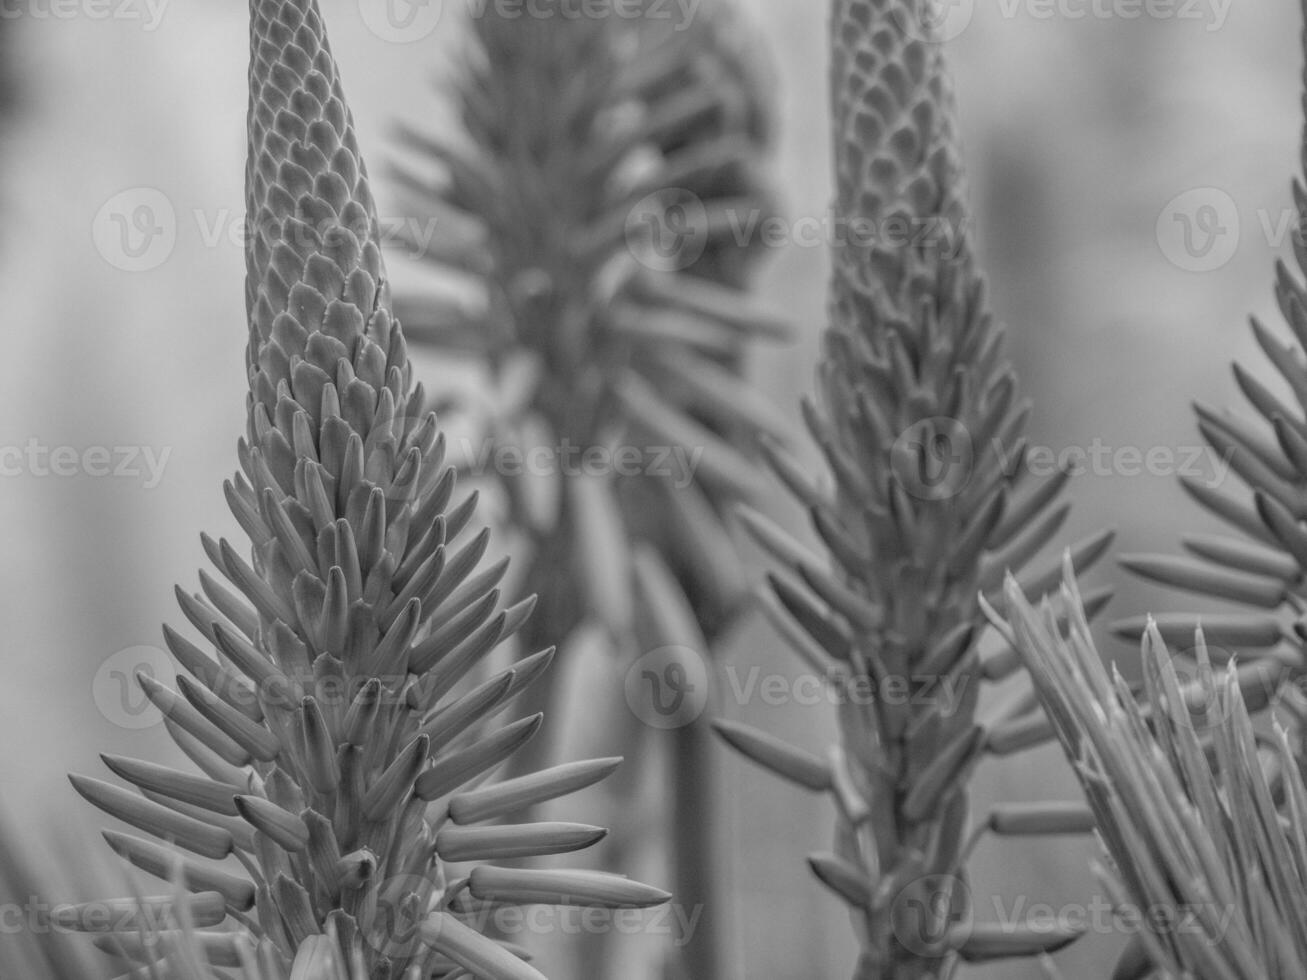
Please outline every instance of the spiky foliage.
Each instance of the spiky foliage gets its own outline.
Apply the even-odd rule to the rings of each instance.
[[[718,516],[726,503],[752,492],[753,469],[721,434],[777,430],[785,423],[733,371],[751,339],[783,332],[776,320],[750,307],[735,289],[754,250],[736,236],[772,214],[756,171],[766,147],[766,118],[751,64],[726,5],[708,2],[686,31],[664,30],[661,20],[499,16],[493,5],[471,22],[472,48],[458,92],[467,137],[455,144],[405,129],[404,142],[424,167],[398,166],[398,179],[418,210],[442,219],[426,257],[444,272],[472,274],[484,308],[457,304],[434,313],[431,304],[407,299],[412,336],[445,352],[469,351],[488,365],[501,398],[484,421],[495,446],[575,448],[552,472],[533,480],[512,472],[481,473],[502,483],[510,507],[506,523],[526,534],[537,550],[526,581],[542,597],[538,628],[566,631],[590,616],[621,634],[630,628],[633,601],[630,564],[605,554],[628,538],[651,541],[680,578],[710,633],[719,629],[741,605],[743,580]],[[584,454],[624,445],[646,455],[589,480],[576,473]],[[685,456],[654,458],[663,447],[682,449]],[[698,463],[694,473],[670,466],[684,458]],[[642,478],[616,479],[613,470],[642,472]]]
[[[39,852],[30,839],[20,834],[7,818],[0,821],[0,883],[0,907],[6,910],[6,935],[0,946],[0,980],[56,980],[63,977],[75,977],[93,980],[119,972],[103,956],[59,931],[49,920],[51,885],[55,878],[70,879],[68,864],[50,861],[50,855]]]
[[[525,806],[579,789],[610,773],[615,759],[580,763],[501,784],[482,785],[486,776],[535,734],[541,717],[493,723],[549,664],[547,649],[473,686],[464,683],[494,647],[522,627],[531,600],[500,610],[496,587],[504,565],[478,570],[487,535],[464,533],[474,516],[470,500],[451,506],[455,473],[442,462],[443,439],[411,374],[402,331],[391,312],[372,196],[338,74],[315,0],[255,0],[252,4],[247,196],[248,428],[239,450],[241,470],[225,489],[233,513],[253,544],[248,554],[226,540],[202,539],[225,584],[201,572],[202,594],[177,593],[183,612],[213,652],[166,628],[166,642],[184,669],[174,691],[142,672],[138,680],[200,775],[112,756],[105,763],[134,789],[74,775],[76,790],[103,810],[164,842],[106,830],[111,848],[138,868],[181,884],[195,896],[173,918],[205,916],[204,929],[145,943],[120,934],[112,940],[140,962],[185,953],[197,966],[183,976],[209,976],[213,967],[248,967],[257,978],[445,976],[540,978],[538,971],[473,928],[478,914],[505,902],[637,907],[667,900],[659,890],[602,873],[515,870],[474,862],[577,850],[598,841],[604,831],[580,824],[499,824]],[[245,875],[193,859],[200,858],[239,860]]]
[[[833,494],[812,484],[796,461],[777,449],[771,455],[777,472],[807,510],[829,556],[816,557],[757,513],[746,513],[745,523],[788,573],[772,576],[766,602],[776,624],[814,671],[868,697],[843,699],[839,717],[841,744],[823,761],[746,726],[724,724],[722,735],[750,758],[808,789],[832,792],[840,813],[834,853],[813,856],[812,869],[851,910],[862,952],[855,973],[862,980],[904,980],[948,974],[959,961],[1047,952],[1074,938],[1074,931],[999,935],[962,926],[964,889],[944,886],[964,876],[968,778],[986,752],[1004,755],[1048,738],[1027,694],[983,722],[975,716],[982,681],[1004,680],[1019,667],[1009,648],[981,658],[983,621],[975,596],[999,589],[1004,569],[1024,566],[1058,530],[1067,510],[1053,504],[1065,480],[1039,481],[1019,473],[1027,406],[1020,402],[972,253],[950,85],[940,44],[928,40],[926,4],[908,0],[835,0],[831,29],[836,221],[855,234],[836,251],[818,399],[804,403],[805,420],[834,477]],[[1061,822],[1054,806],[1029,821],[997,819],[999,833],[1083,831],[1084,820]],[[1110,536],[1101,533],[1075,548],[1077,567],[1086,567],[1104,551]],[[1024,587],[1039,593],[1057,583],[1057,566],[1023,573]]]
[[[1214,671],[1201,628],[1190,639],[1198,667],[1194,681],[1182,683],[1158,624],[1148,621],[1142,643],[1146,701],[1143,706],[1114,667],[1110,676],[1094,646],[1070,568],[1062,592],[1072,623],[1065,639],[1047,601],[1036,610],[1013,580],[1006,585],[1006,621],[994,613],[994,622],[1008,633],[1034,679],[1038,695],[1085,790],[1110,863],[1096,869],[1118,911],[1138,933],[1120,960],[1114,978],[1128,980],[1148,976],[1258,979],[1301,977],[1307,969],[1307,921],[1301,915],[1307,895],[1307,794],[1286,730],[1277,723],[1272,734],[1257,734],[1248,714],[1264,706],[1275,689],[1276,671],[1265,661]]]
[[[1307,290],[1301,278],[1307,274],[1307,242],[1300,233],[1293,236],[1296,273],[1284,261],[1276,261],[1274,294],[1292,335],[1287,342],[1254,316],[1250,321],[1254,337],[1280,377],[1266,382],[1238,361],[1233,364],[1234,379],[1256,415],[1251,418],[1196,402],[1199,430],[1213,451],[1225,461],[1244,487],[1219,490],[1197,479],[1181,478],[1182,487],[1202,508],[1238,532],[1238,536],[1191,534],[1182,539],[1189,556],[1125,555],[1119,560],[1137,575],[1209,600],[1215,598],[1256,610],[1201,615],[1201,622],[1210,644],[1249,655],[1281,655],[1296,674],[1305,668],[1302,651],[1307,629],[1301,618],[1307,609],[1304,593],[1307,570],[1307,420]],[[1172,613],[1155,617],[1155,626],[1171,645],[1184,648],[1200,616],[1191,613]],[[1113,624],[1114,632],[1127,639],[1139,639],[1147,621],[1141,616]],[[1307,218],[1307,191],[1300,176],[1292,181],[1293,201],[1301,221]],[[1301,169],[1307,173],[1307,131],[1300,150]],[[1295,617],[1292,632],[1285,628],[1285,612]]]
[[[436,239],[425,255],[441,272],[471,279],[481,306],[459,303],[433,314],[431,304],[409,298],[410,335],[447,355],[462,349],[488,368],[493,393],[484,407],[485,460],[510,447],[532,460],[542,448],[555,464],[528,474],[466,462],[506,500],[505,525],[524,537],[533,557],[525,572],[526,588],[540,596],[540,613],[523,634],[526,649],[595,621],[609,630],[622,656],[679,642],[706,654],[745,606],[746,584],[722,515],[760,485],[749,448],[758,432],[781,436],[787,421],[739,375],[752,342],[782,336],[785,328],[740,293],[759,254],[758,230],[773,212],[758,172],[768,150],[769,121],[757,57],[728,0],[709,0],[688,24],[670,24],[660,3],[635,19],[595,4],[592,17],[507,17],[493,5],[470,22],[470,52],[456,91],[466,137],[456,145],[405,130],[407,160],[396,172],[417,213],[437,217]],[[706,728],[696,723],[673,733],[676,891],[686,906],[706,908],[705,917],[685,946],[695,977],[718,974],[709,949],[718,907],[711,893],[707,829],[712,826]],[[689,628],[667,635],[662,610],[692,608]],[[542,739],[522,760],[542,762],[547,746]],[[647,598],[664,586],[675,594],[659,605]],[[556,694],[542,687],[536,706],[546,709]],[[645,739],[632,731],[627,747],[634,752]]]

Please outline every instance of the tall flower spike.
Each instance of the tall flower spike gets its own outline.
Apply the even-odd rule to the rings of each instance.
[[[355,377],[371,387],[373,402],[390,383],[389,369],[401,371],[400,385],[390,393],[400,410],[408,394],[407,359],[400,332],[393,329],[381,256],[375,207],[339,76],[316,5],[286,0],[252,4],[246,203],[250,229],[246,249],[246,301],[251,333],[248,355],[251,372],[251,446],[262,442],[254,427],[262,405],[267,422],[275,419],[283,382],[300,405],[321,424],[323,386],[335,382],[342,404]],[[372,427],[370,419],[348,418],[354,431],[365,438]],[[348,360],[353,376],[338,379],[341,359]]]
[[[804,403],[805,420],[834,477],[834,496],[813,484],[795,460],[779,448],[770,453],[777,474],[806,508],[829,556],[819,558],[756,512],[743,512],[743,525],[787,572],[771,577],[763,601],[774,623],[813,668],[875,697],[850,699],[838,709],[842,742],[825,761],[741,724],[720,725],[722,737],[752,760],[806,789],[833,794],[839,816],[834,853],[813,856],[810,863],[820,880],[851,909],[861,949],[858,980],[912,980],[946,974],[956,962],[1048,953],[1077,937],[1075,929],[994,933],[970,924],[960,880],[978,833],[1084,833],[1088,816],[1054,803],[1018,814],[1001,807],[968,839],[967,781],[984,754],[1007,755],[1054,737],[1028,691],[982,720],[976,716],[981,682],[1008,679],[1020,665],[1010,647],[982,656],[979,592],[997,595],[1005,568],[1020,569],[1054,538],[1067,512],[1055,503],[1065,479],[1042,481],[1020,471],[1028,406],[1019,400],[971,248],[951,89],[941,45],[931,37],[926,3],[918,0],[833,0],[831,76],[837,219],[847,232],[835,255],[818,399]],[[1111,536],[1103,532],[1074,548],[1077,567],[1087,567],[1105,552]],[[1052,565],[1023,572],[1022,582],[1036,594],[1055,586],[1059,571]]]
[[[412,385],[402,332],[391,315],[372,199],[350,116],[315,0],[254,0],[251,12],[247,270],[249,419],[239,453],[242,471],[225,487],[231,509],[253,544],[251,554],[205,536],[204,548],[227,584],[202,576],[202,595],[178,594],[184,611],[213,652],[167,629],[164,637],[185,670],[175,691],[141,674],[145,694],[162,710],[170,733],[203,776],[118,757],[105,761],[133,790],[78,776],[73,785],[89,801],[149,836],[105,832],[111,847],[128,861],[193,893],[169,913],[180,920],[202,908],[215,924],[230,916],[246,928],[220,934],[177,928],[148,943],[133,934],[103,939],[139,963],[186,960],[199,966],[241,967],[249,980],[466,975],[512,980],[541,977],[535,969],[469,924],[492,903],[552,902],[609,908],[660,904],[667,894],[624,878],[592,872],[526,871],[465,863],[573,851],[600,840],[603,830],[578,824],[476,825],[597,782],[614,769],[617,759],[578,763],[489,789],[485,777],[535,735],[540,717],[491,724],[548,666],[549,650],[486,680],[480,666],[493,648],[521,628],[531,602],[497,611],[499,567],[477,573],[486,535],[468,536],[472,506],[450,504],[454,482],[435,420]],[[237,858],[246,876],[184,854],[211,859]]]
[[[620,657],[681,644],[705,655],[748,605],[746,581],[724,515],[761,483],[753,445],[759,432],[784,438],[789,421],[741,377],[747,350],[784,332],[784,327],[742,292],[761,254],[756,239],[740,242],[740,228],[759,228],[774,211],[760,173],[769,153],[770,121],[756,45],[730,0],[707,0],[688,23],[670,24],[664,5],[647,3],[645,17],[592,4],[590,17],[514,17],[492,5],[468,24],[469,57],[457,91],[466,137],[452,144],[407,130],[397,176],[414,213],[432,217],[436,235],[421,254],[447,280],[475,283],[478,302],[434,303],[401,294],[414,343],[476,358],[491,378],[476,400],[487,407],[479,432],[488,443],[529,460],[556,458],[548,472],[470,469],[504,505],[506,526],[531,546],[523,578],[540,597],[540,614],[526,627],[527,649],[594,624],[607,630]],[[673,745],[669,824],[681,829],[669,850],[679,900],[705,914],[676,947],[689,975],[716,976],[713,936],[727,913],[712,895],[710,732],[696,723],[666,734]],[[542,736],[518,758],[523,766],[548,762],[549,740]],[[623,736],[633,751],[650,743],[633,716]],[[659,614],[666,608],[691,609],[689,632]],[[653,604],[643,575],[678,595]],[[547,710],[560,694],[541,685],[535,706]]]
[[[400,296],[414,342],[482,358],[492,375],[487,437],[497,445],[521,449],[575,447],[575,456],[559,455],[558,472],[530,479],[515,472],[478,473],[497,482],[508,500],[508,523],[537,546],[526,580],[541,597],[541,617],[527,631],[570,629],[590,617],[620,634],[630,628],[633,598],[629,556],[594,541],[606,525],[653,544],[676,573],[710,635],[723,629],[744,606],[745,583],[719,515],[756,484],[754,467],[732,444],[785,433],[785,421],[737,375],[750,345],[786,334],[785,325],[752,305],[740,289],[759,254],[752,240],[742,247],[733,217],[774,213],[758,164],[769,155],[769,124],[756,62],[728,0],[710,0],[683,31],[668,29],[661,14],[599,16],[514,18],[490,8],[470,23],[471,55],[458,88],[466,137],[449,141],[406,129],[397,179],[415,211],[438,219],[422,257],[445,274],[473,273],[482,305]],[[579,460],[603,459],[616,445],[643,453],[637,464],[610,465],[602,480],[573,478]]]
[[[1251,322],[1254,338],[1280,377],[1269,385],[1240,363],[1233,363],[1234,380],[1257,415],[1252,418],[1196,402],[1199,432],[1244,487],[1219,488],[1199,479],[1182,478],[1182,487],[1200,506],[1237,533],[1232,535],[1191,534],[1182,538],[1187,557],[1137,554],[1120,556],[1121,564],[1136,575],[1204,599],[1229,602],[1244,609],[1215,615],[1180,612],[1158,615],[1152,622],[1169,644],[1184,651],[1200,621],[1210,646],[1280,663],[1285,677],[1301,678],[1307,668],[1307,535],[1303,522],[1307,512],[1307,372],[1303,352],[1307,345],[1307,242],[1298,231],[1293,237],[1296,272],[1283,262],[1276,262],[1274,294],[1293,336],[1286,342],[1255,317]],[[1114,623],[1113,631],[1124,639],[1139,641],[1149,620],[1140,615]],[[1292,181],[1292,197],[1301,222],[1307,218],[1307,192],[1301,174]],[[1301,134],[1300,170],[1307,174],[1307,131]],[[1294,697],[1295,710],[1307,721],[1307,701]],[[1284,612],[1298,618],[1291,631],[1285,628]],[[1307,762],[1307,746],[1299,745],[1299,753]]]

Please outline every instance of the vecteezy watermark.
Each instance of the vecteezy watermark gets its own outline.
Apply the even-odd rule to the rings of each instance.
[[[98,211],[92,223],[92,238],[97,250],[107,263],[118,269],[130,272],[148,271],[162,265],[172,253],[177,241],[177,217],[171,201],[163,192],[155,188],[142,186],[123,190],[109,198]]]
[[[443,16],[444,0],[358,0],[359,13],[366,27],[377,37],[390,43],[405,44],[421,41],[433,33],[439,25]]]
[[[226,247],[243,250],[248,239],[257,232],[270,242],[286,242],[303,249],[316,248],[345,232],[361,240],[375,236],[383,249],[401,250],[409,257],[420,258],[428,253],[439,229],[439,218],[400,215],[382,216],[354,228],[334,220],[316,225],[275,221],[262,227],[241,212],[226,208],[209,211],[197,208],[180,217],[170,198],[158,188],[142,186],[123,190],[110,197],[100,208],[92,223],[92,238],[98,252],[112,267],[129,272],[146,272],[160,267],[171,257],[182,234],[192,235],[200,247],[208,249]]]
[[[1237,671],[1241,674],[1239,681],[1245,703],[1268,702],[1276,696],[1282,697],[1295,687],[1301,692],[1306,681],[1282,681],[1269,660],[1258,664],[1251,661],[1241,662],[1236,651],[1205,641],[1207,664],[1198,658],[1198,649],[1190,648],[1176,651],[1175,647],[1170,661],[1185,710],[1175,710],[1168,705],[1164,708],[1178,725],[1185,727],[1202,736],[1224,727],[1230,719],[1235,703],[1228,695],[1226,684],[1230,672]],[[1244,674],[1241,666],[1247,666],[1250,670]]]
[[[692,483],[705,447],[653,445],[578,445],[565,438],[556,446],[536,445],[525,447],[514,444],[464,438],[459,443],[463,457],[463,469],[478,475],[494,474],[503,477],[540,476],[561,476],[570,477],[593,476],[650,477],[668,481],[674,489],[684,489]]]
[[[946,951],[945,939],[960,939],[956,930],[966,928],[970,897],[966,883],[957,876],[945,874],[931,874],[911,880],[896,893],[890,905],[891,927],[894,936],[903,947],[918,957],[929,958],[940,956]]]
[[[946,42],[956,39],[970,24],[975,12],[975,0],[923,0],[919,3],[898,6],[892,15],[898,22],[898,26],[907,36],[930,42]]]
[[[66,21],[80,19],[95,20],[140,21],[145,32],[152,32],[158,28],[170,0],[0,0],[0,20],[32,19],[37,21],[48,20]]]
[[[79,476],[141,480],[144,489],[153,489],[159,485],[172,451],[171,447],[129,446],[120,445],[108,446],[99,445],[79,448],[68,445],[49,446],[33,436],[22,445],[0,445],[0,477],[70,478]]]
[[[359,10],[365,24],[378,38],[393,43],[413,43],[428,36],[441,24],[447,5],[462,8],[461,13],[474,20],[492,16],[500,20],[591,20],[608,19],[666,21],[678,32],[686,30],[696,18],[702,0],[455,0],[359,0]]]
[[[1163,255],[1178,268],[1192,272],[1209,272],[1222,268],[1234,257],[1240,243],[1241,221],[1238,205],[1227,192],[1215,187],[1200,187],[1185,191],[1175,196],[1165,205],[1156,222],[1156,238]]]
[[[576,936],[601,936],[605,935],[634,936],[642,935],[663,937],[678,949],[692,942],[704,909],[700,904],[689,908],[677,902],[669,902],[651,909],[609,909],[593,906],[494,906],[478,912],[496,932],[509,938],[552,935]]]
[[[920,420],[907,428],[897,439],[891,450],[891,469],[903,488],[914,497],[924,500],[949,500],[962,491],[969,481],[975,465],[975,449],[969,432],[958,420],[947,417],[933,417]]]
[[[245,713],[274,706],[293,711],[305,696],[311,696],[324,710],[333,709],[343,713],[356,704],[392,706],[406,703],[409,675],[405,673],[346,676],[307,669],[278,672],[257,683],[243,675],[227,672],[206,683],[208,690],[226,704]],[[162,714],[147,696],[137,674],[142,674],[166,686],[175,686],[177,671],[172,658],[164,651],[154,646],[134,646],[115,652],[99,666],[92,683],[93,699],[104,717],[113,724],[128,729],[150,728],[162,721]]]
[[[766,248],[794,247],[867,250],[872,249],[911,249],[949,259],[957,258],[965,238],[965,228],[940,215],[926,216],[892,214],[879,219],[868,216],[844,216],[831,211],[822,215],[793,218],[765,214],[760,208],[743,211],[728,208],[723,215],[733,243],[741,249],[754,241]]]
[[[159,682],[171,686],[176,677],[176,669],[169,654],[157,647],[141,645],[125,648],[112,654],[101,663],[92,680],[92,698],[103,717],[111,723],[123,729],[138,730],[154,727],[163,721],[162,711],[149,700],[137,679],[137,674],[142,673]]]
[[[1064,470],[1072,477],[1137,477],[1144,476],[1165,478],[1182,477],[1203,481],[1211,488],[1220,486],[1229,474],[1232,451],[1221,453],[1206,445],[1141,447],[1131,445],[1113,446],[1096,436],[1088,446],[1068,446],[1057,449],[1046,446],[1032,446],[1018,459],[995,443],[995,451],[1004,469],[1010,471],[1020,467],[1036,478],[1048,478]]]
[[[996,894],[979,911],[988,919],[991,914],[1002,929],[1052,932],[1066,929],[1099,935],[1132,936],[1144,931],[1160,936],[1192,935],[1218,938],[1226,934],[1237,909],[1230,904],[1181,902],[1142,906],[1133,904],[1117,905],[1098,895],[1083,903],[1070,903],[1059,906],[1031,901],[1025,896],[1017,896],[1009,902]]]
[[[332,220],[315,226],[300,221],[291,227],[279,221],[273,221],[265,227],[260,227],[238,212],[223,208],[210,213],[198,208],[191,212],[201,245],[207,249],[228,245],[242,250],[251,235],[258,231],[269,241],[284,242],[302,249],[317,247],[345,231],[362,241],[375,235],[381,248],[403,249],[409,257],[420,258],[427,253],[437,233],[439,222],[437,218],[396,215],[378,216],[373,223],[351,226]]]
[[[149,902],[132,903],[93,901],[82,903],[51,903],[39,896],[31,895],[22,900],[0,903],[0,936],[93,933],[103,934],[144,932],[148,935],[164,929],[175,929],[179,926],[172,906]]]
[[[835,669],[826,674],[766,672],[755,664],[743,670],[733,664],[714,669],[701,654],[686,646],[670,645],[644,654],[627,669],[623,683],[628,706],[639,719],[654,728],[665,730],[682,727],[696,721],[706,708],[713,689],[739,706],[759,704],[768,707],[838,707],[843,705],[929,708],[944,717],[952,717],[963,702],[971,679],[961,675],[927,674],[870,676]]]
[[[678,948],[692,941],[703,912],[702,906],[687,907],[674,901],[651,909],[624,908],[612,909],[587,904],[567,905],[496,905],[487,903],[471,909],[458,909],[459,920],[479,932],[513,940],[526,941],[533,937],[560,935],[566,936],[641,935],[664,937]],[[440,897],[430,880],[416,875],[398,875],[379,884],[376,908],[365,923],[364,933],[368,944],[381,953],[402,949],[415,942]]]
[[[838,215],[835,211],[795,218],[770,214],[759,208],[741,209],[728,207],[710,213],[704,201],[693,192],[682,188],[670,188],[645,196],[630,209],[624,226],[628,249],[638,261],[657,272],[683,271],[699,260],[713,236],[738,248],[757,246],[775,249],[790,247],[871,250],[910,249],[949,260],[957,258],[967,230],[942,216],[887,215],[882,217]]]
[[[1023,18],[1035,21],[1119,20],[1123,21],[1150,20],[1200,23],[1207,32],[1220,30],[1226,22],[1234,0],[995,0],[993,6],[1001,18],[1008,20]],[[919,4],[908,5],[913,9],[896,12],[901,29],[910,36],[924,41],[945,42],[955,39],[970,26],[977,8],[976,0],[924,0]]]
[[[1186,190],[1172,198],[1163,209],[1156,223],[1157,241],[1165,257],[1178,268],[1193,272],[1210,272],[1222,268],[1233,258],[1242,242],[1251,236],[1269,248],[1279,250],[1290,240],[1299,247],[1307,245],[1307,214],[1289,207],[1276,210],[1264,208],[1242,209],[1228,192],[1216,187],[1200,187]],[[1253,221],[1246,218],[1251,210]]]
[[[964,675],[885,675],[876,677],[834,669],[827,674],[802,673],[795,675],[765,672],[755,664],[742,673],[735,665],[727,665],[723,671],[727,682],[721,689],[740,706],[759,703],[771,708],[793,704],[801,707],[853,705],[860,706],[876,705],[896,707],[933,707],[939,716],[952,717],[963,700],[970,678]]]
[[[624,230],[628,250],[642,264],[655,271],[667,273],[681,271],[693,266],[706,251],[711,232],[708,212],[703,202],[694,192],[679,188],[668,188],[648,195],[636,203],[627,215]]]
[[[1219,903],[1170,902],[1154,905],[1116,904],[1098,895],[1085,902],[1056,906],[1020,895],[1010,898],[996,894],[978,902],[963,879],[949,874],[930,874],[910,881],[896,894],[890,906],[891,926],[896,940],[917,957],[930,958],[946,956],[977,922],[993,923],[1002,932],[1053,936],[1080,933],[1110,936],[1132,936],[1145,931],[1157,936],[1191,935],[1216,940],[1227,933],[1237,908]]]
[[[1225,481],[1231,469],[1232,449],[1222,453],[1207,445],[1173,446],[1114,446],[1097,436],[1086,446],[1030,446],[1018,455],[997,438],[987,448],[1005,475],[1014,476],[1021,470],[1036,478],[1050,478],[1063,471],[1072,477],[1185,477],[1215,489]],[[891,466],[897,480],[907,493],[922,500],[948,500],[960,494],[969,484],[975,472],[981,448],[975,446],[969,431],[956,418],[934,417],[912,424],[899,435],[891,449]]]
[[[546,20],[601,20],[605,19],[661,21],[668,22],[678,33],[690,27],[697,16],[703,0],[458,0],[472,18],[482,18],[490,15],[507,20],[531,19]]]
[[[1208,31],[1215,31],[1224,27],[1234,0],[996,0],[996,6],[1004,19],[1013,19],[1023,16],[1037,20],[1141,20],[1174,21],[1199,23]]]
[[[624,692],[628,706],[638,719],[654,729],[669,730],[684,727],[696,721],[707,707],[711,689],[711,675],[705,659],[689,646],[669,645],[647,652],[628,668],[624,681]]]

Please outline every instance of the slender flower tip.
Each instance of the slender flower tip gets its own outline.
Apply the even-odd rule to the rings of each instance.
[[[348,400],[348,383],[341,378],[337,363],[350,360],[354,374],[377,390],[386,385],[389,368],[407,369],[407,357],[392,319],[375,205],[353,123],[316,0],[252,0],[246,203],[250,231],[246,239],[246,302],[250,328],[249,364],[255,401],[274,417],[282,383],[301,406],[316,416],[331,395],[323,390],[329,381],[341,386],[337,397]],[[361,336],[374,340],[379,350],[358,342]]]

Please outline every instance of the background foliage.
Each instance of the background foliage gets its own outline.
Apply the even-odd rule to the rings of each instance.
[[[151,746],[96,714],[85,679],[113,651],[159,641],[157,624],[170,614],[172,582],[191,573],[197,527],[235,533],[219,490],[241,422],[239,245],[205,246],[191,213],[200,208],[208,227],[240,216],[244,101],[245,11],[241,5],[176,5],[152,34],[131,22],[22,20],[14,71],[26,78],[18,132],[6,140],[2,280],[12,377],[0,391],[0,443],[173,446],[164,481],[146,493],[132,480],[2,478],[0,500],[7,555],[0,567],[9,674],[0,692],[0,734],[7,744],[40,744],[42,751],[0,758],[7,807],[23,826],[52,821],[84,834],[99,821],[65,784],[62,771],[94,769],[98,750],[164,757],[164,737]],[[1025,387],[1040,407],[1032,437],[1047,446],[1196,445],[1188,400],[1236,403],[1229,359],[1258,360],[1243,320],[1249,310],[1274,321],[1268,261],[1274,250],[1257,231],[1257,209],[1279,212],[1298,149],[1298,11],[1292,4],[1236,4],[1220,32],[1181,22],[1006,19],[982,8],[952,50],[977,215],[976,237]],[[719,762],[736,832],[729,843],[739,976],[841,976],[852,955],[846,922],[796,857],[828,846],[829,814],[721,754]],[[822,16],[795,0],[756,0],[749,6],[778,64],[781,209],[792,215],[821,214],[829,197]],[[325,4],[364,146],[384,146],[396,114],[430,126],[430,76],[450,38],[443,28],[429,44],[393,46],[369,33],[351,0]],[[1111,522],[1121,551],[1167,551],[1198,518],[1168,476],[1077,478],[1068,540]],[[790,247],[770,257],[759,288],[807,331],[795,349],[760,354],[753,375],[785,406],[810,385],[826,284],[824,251]],[[103,263],[88,232],[97,209],[119,189],[141,185],[161,187],[190,224],[168,263],[153,272],[127,275]],[[1212,274],[1189,274],[1168,263],[1153,237],[1156,217],[1175,193],[1199,186],[1221,186],[1238,201],[1247,235],[1230,263]],[[1055,845],[1031,847],[1031,861],[1017,868],[999,848],[982,848],[973,867],[981,887],[1077,902],[1093,887],[1082,852]],[[1076,792],[1052,747],[1011,778],[981,770],[977,807],[990,795],[1026,798]],[[832,736],[810,710],[751,705],[738,716],[816,747]],[[1113,617],[1178,605],[1173,595],[1120,577]],[[1063,962],[1067,976],[1098,975],[1110,961],[1116,940],[1091,936]],[[740,641],[739,664],[767,655],[778,672],[791,662],[761,627]],[[795,855],[793,874],[780,873],[770,854]],[[1005,965],[977,977],[1023,977]]]

